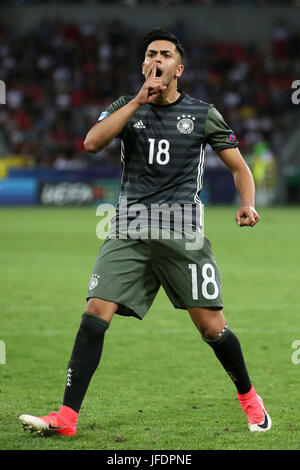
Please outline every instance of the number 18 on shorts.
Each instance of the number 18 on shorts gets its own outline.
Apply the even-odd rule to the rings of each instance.
[[[164,289],[169,299],[175,308],[184,309],[195,307],[222,309],[222,293],[221,276],[208,239],[204,236],[204,242],[200,250],[185,250],[186,239],[165,240],[161,238],[157,240],[149,239],[142,240],[126,239],[107,239],[102,246],[98,257],[95,262],[90,280],[87,298],[96,297],[118,304],[118,314],[143,318],[152,304],[160,288]]]

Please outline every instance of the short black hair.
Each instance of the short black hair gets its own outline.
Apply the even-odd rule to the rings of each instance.
[[[182,59],[184,58],[184,49],[182,45],[176,36],[170,32],[157,27],[151,31],[145,36],[144,41],[144,51],[146,51],[150,43],[157,40],[166,40],[172,42],[176,47],[177,52],[180,54]]]

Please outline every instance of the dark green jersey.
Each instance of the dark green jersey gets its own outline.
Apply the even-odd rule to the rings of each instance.
[[[121,152],[122,176],[120,197],[116,209],[116,220],[120,215],[120,207],[125,199],[128,208],[137,207],[149,209],[159,204],[169,208],[175,205],[182,207],[186,205],[196,209],[201,203],[199,195],[202,185],[205,163],[205,147],[208,143],[216,151],[223,149],[236,147],[238,143],[234,134],[214,106],[182,93],[176,102],[166,105],[145,104],[132,117],[123,128],[119,136],[121,140]],[[130,96],[123,96],[111,104],[100,116],[98,122],[116,111],[129,102],[134,97]],[[194,214],[192,218],[193,225],[200,226],[200,222]]]

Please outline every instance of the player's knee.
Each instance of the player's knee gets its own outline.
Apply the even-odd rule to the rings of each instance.
[[[221,310],[208,309],[200,308],[194,309],[189,309],[189,312],[194,323],[199,331],[201,335],[204,339],[212,340],[218,337],[220,333],[224,328],[226,324],[226,320]]]
[[[110,323],[114,314],[117,309],[117,304],[100,299],[96,298],[90,298],[87,303],[85,311],[87,312],[95,315]]]
[[[210,325],[200,330],[201,336],[202,336],[204,340],[214,340],[219,337],[220,333],[221,334],[224,327],[222,328],[218,326],[214,325]]]
[[[207,322],[204,330],[202,335],[203,339],[211,340],[215,340],[220,337],[222,333],[227,327],[226,319],[225,318],[222,312],[223,311],[218,311],[216,310],[209,321]]]

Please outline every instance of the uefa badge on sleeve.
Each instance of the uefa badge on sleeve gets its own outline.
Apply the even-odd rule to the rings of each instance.
[[[238,142],[237,138],[235,134],[231,133],[228,138],[230,139],[228,140],[232,143],[238,143]]]
[[[97,122],[99,122],[106,118],[109,114],[107,111],[103,111],[99,117]]]

